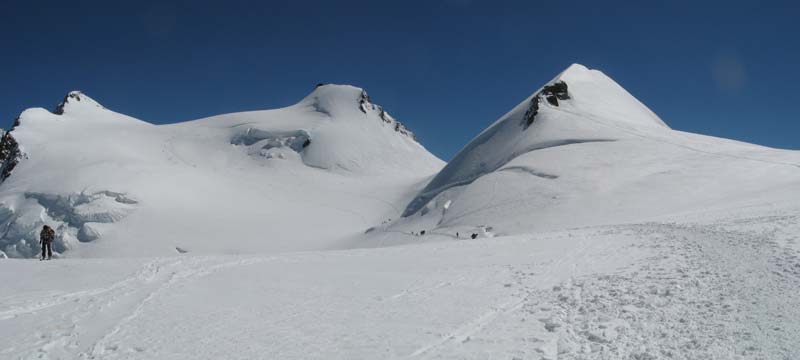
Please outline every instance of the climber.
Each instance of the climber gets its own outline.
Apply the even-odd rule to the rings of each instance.
[[[42,251],[40,260],[45,260],[45,258],[49,261],[52,257],[52,243],[55,237],[55,232],[52,228],[45,224],[40,234],[40,243],[42,247]]]

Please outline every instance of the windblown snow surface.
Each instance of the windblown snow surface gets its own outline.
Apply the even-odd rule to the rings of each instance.
[[[60,116],[41,109],[26,110],[12,132],[24,155],[0,188],[6,222],[3,243],[10,257],[35,256],[27,233],[46,223],[59,226],[61,258],[43,262],[27,259],[0,259],[0,358],[19,359],[797,359],[800,354],[800,153],[675,131],[603,73],[574,64],[484,131],[444,166],[414,141],[412,134],[356,88],[322,85],[298,104],[282,109],[220,116],[168,126],[156,126],[105,110],[83,94],[73,93]]]

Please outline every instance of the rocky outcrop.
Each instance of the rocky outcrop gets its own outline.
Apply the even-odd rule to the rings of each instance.
[[[56,107],[53,112],[54,114],[59,115],[63,115],[66,104],[70,102],[70,99],[74,99],[76,101],[81,101],[80,92],[69,92],[64,98]]]
[[[538,114],[540,98],[538,94],[531,99],[531,103],[523,118],[525,130],[534,122],[536,114]]]
[[[366,114],[368,110],[374,111],[378,111],[378,116],[383,122],[393,126],[395,131],[412,139],[418,141],[414,133],[404,126],[402,123],[395,119],[379,105],[374,105],[365,90],[362,90],[358,103],[361,111]]]
[[[395,120],[395,125],[394,130],[399,133],[409,137],[413,140],[417,142],[419,142],[418,141],[414,133],[407,129],[403,124],[398,121]]]
[[[369,96],[365,90],[362,90],[358,100],[359,108],[362,112],[366,114],[368,109],[371,110],[375,110],[375,106],[374,103],[373,105]]]
[[[547,103],[553,106],[559,106],[559,100],[566,100],[570,99],[566,82],[560,80],[552,84],[544,86],[542,90],[531,98],[531,103],[523,118],[523,125],[526,130],[535,120],[535,118],[538,113],[540,104],[543,97],[547,102]]]
[[[85,105],[96,107],[101,109],[105,109],[104,107],[93,100],[79,91],[70,91],[64,98],[56,107],[53,112],[54,114],[59,115],[63,115],[66,109],[67,105],[79,103],[83,101]]]
[[[550,85],[546,85],[542,90],[542,94],[548,102],[552,105],[557,106],[559,105],[558,100],[566,100],[570,99],[568,92],[568,88],[567,84],[563,81],[558,81]]]
[[[11,130],[2,134],[2,138],[0,138],[0,183],[1,183],[10,176],[13,170],[21,160],[23,156],[18,143],[11,133],[13,129],[19,125],[19,118],[17,118],[14,123]]]

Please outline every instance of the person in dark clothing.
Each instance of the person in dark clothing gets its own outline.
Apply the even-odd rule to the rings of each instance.
[[[40,234],[40,242],[42,249],[41,260],[45,259],[50,260],[52,257],[52,243],[55,237],[55,232],[52,228],[45,224]]]

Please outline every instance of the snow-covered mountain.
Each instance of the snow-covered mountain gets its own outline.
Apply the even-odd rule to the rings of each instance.
[[[55,250],[78,256],[119,256],[166,255],[178,252],[215,253],[268,252],[336,247],[337,241],[397,216],[412,193],[444,164],[423,148],[408,129],[371,101],[364,90],[350,86],[321,84],[297,104],[281,109],[230,114],[176,124],[157,126],[107,109],[83,93],[71,91],[52,113],[39,107],[24,111],[0,144],[3,180],[0,190],[0,250],[13,257],[32,257],[37,253],[38,232],[43,224],[50,224],[58,233]]]
[[[37,232],[45,222],[58,228],[58,261],[0,260],[0,359],[209,359],[232,358],[309,359],[800,359],[800,153],[676,131],[603,73],[574,64],[487,128],[445,165],[414,140],[414,135],[353,86],[322,85],[294,106],[273,110],[231,114],[159,127],[106,109],[82,93],[71,92],[53,113],[43,109],[26,110],[0,143],[0,248],[13,257],[35,257]]]
[[[672,130],[654,113],[602,72],[574,64],[490,126],[463,148],[415,197],[406,207],[402,218],[382,227],[386,232],[374,231],[373,236],[402,241],[397,235],[421,232],[448,237],[472,235],[517,234],[586,226],[648,220],[655,217],[710,208],[734,207],[785,199],[788,193],[796,194],[800,180],[800,154],[795,151],[785,151],[728,140]]]
[[[364,90],[350,86],[321,84],[297,104],[281,109],[227,114],[160,127],[107,109],[83,93],[70,92],[52,113],[40,107],[24,111],[0,142],[0,229],[0,250],[13,257],[30,257],[37,253],[37,230],[46,223],[59,230],[55,250],[75,256],[118,256],[163,255],[179,252],[216,253],[271,252],[391,244],[413,241],[423,229],[428,239],[522,233],[635,221],[711,207],[729,207],[783,198],[786,191],[800,183],[798,153],[672,130],[659,117],[603,73],[574,64],[511,110],[466,145],[446,166],[417,142],[412,132],[372,101]]]

